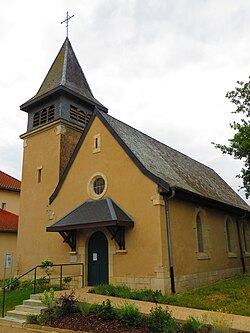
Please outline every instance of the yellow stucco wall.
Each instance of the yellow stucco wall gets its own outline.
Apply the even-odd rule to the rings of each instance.
[[[135,165],[98,118],[95,119],[68,174],[58,195],[52,204],[51,209],[54,213],[54,222],[82,203],[86,200],[90,199],[87,189],[87,185],[92,176],[97,173],[106,175],[108,186],[104,197],[110,197],[123,209],[134,218],[135,224],[133,228],[127,229],[125,234],[127,254],[123,254],[117,253],[118,248],[115,242],[111,240],[111,236],[106,232],[111,248],[113,248],[112,262],[113,268],[110,274],[110,279],[120,278],[149,277],[157,278],[157,273],[162,272],[163,263],[167,261],[166,242],[166,238],[162,239],[162,231],[165,227],[164,216],[161,205],[153,204],[153,198],[157,197],[157,185],[142,174],[136,165]],[[79,259],[83,260],[86,266],[86,253],[88,239],[92,231],[83,232],[81,237],[78,241],[80,248]],[[100,152],[94,153],[94,137],[100,133],[101,141],[101,147]]]
[[[29,133],[23,137],[24,141],[23,171],[22,176],[22,189],[20,203],[19,230],[18,232],[17,251],[18,255],[17,260],[17,264],[19,268],[19,273],[23,273],[34,266],[41,263],[42,260],[56,258],[59,262],[64,262],[65,254],[68,250],[66,245],[62,243],[61,238],[58,234],[53,234],[47,235],[46,228],[50,223],[50,213],[48,207],[49,197],[54,190],[58,182],[61,168],[61,158],[60,153],[61,149],[62,136],[70,132],[70,137],[72,142],[72,128],[63,123],[58,122],[33,133]],[[75,130],[75,145],[80,137],[80,131]],[[38,173],[41,172],[41,182],[38,181]]]
[[[6,203],[6,205],[5,210],[6,210],[13,213],[17,215],[19,215],[20,196],[20,192],[11,191],[0,189],[0,208],[2,207],[2,203]]]
[[[170,202],[170,209],[171,231],[173,242],[173,257],[175,276],[178,290],[193,288],[209,282],[241,273],[242,269],[241,259],[236,222],[237,217],[222,211],[200,206],[200,205],[175,199]],[[205,253],[200,254],[198,251],[198,246],[196,224],[195,222],[197,213],[200,213],[202,222]],[[232,220],[232,231],[233,253],[229,253],[227,247],[226,222],[227,217]],[[249,262],[249,257],[246,257],[246,262]]]

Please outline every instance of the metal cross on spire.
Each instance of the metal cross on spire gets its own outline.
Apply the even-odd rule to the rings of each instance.
[[[68,10],[66,14],[66,19],[65,20],[61,22],[61,24],[66,23],[66,35],[68,38],[68,23],[70,19],[74,17],[74,15],[70,16],[69,17]]]

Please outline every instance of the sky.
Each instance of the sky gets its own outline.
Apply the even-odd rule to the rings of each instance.
[[[226,92],[235,88],[237,80],[247,81],[250,74],[250,1],[242,0],[95,0],[88,1],[76,0],[45,0],[41,1],[27,0],[10,0],[1,2],[0,19],[1,48],[0,59],[0,91],[1,95],[0,122],[0,170],[21,180],[22,158],[22,140],[18,137],[27,131],[27,114],[19,109],[19,106],[35,95],[66,37],[66,26],[60,22],[65,19],[67,10],[73,16],[69,24],[69,38],[94,95],[97,99],[109,109],[109,114],[183,153],[214,169],[229,185],[243,197],[243,191],[238,192],[241,181],[235,177],[241,171],[242,163],[214,148],[211,142],[226,144],[234,134],[229,125],[236,117],[231,113],[235,107],[225,98]]]

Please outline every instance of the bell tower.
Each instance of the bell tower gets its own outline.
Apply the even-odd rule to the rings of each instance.
[[[25,103],[20,106],[20,109],[28,113],[28,121],[27,132],[20,137],[24,140],[35,133],[38,133],[51,126],[57,124],[57,132],[60,134],[65,134],[66,127],[74,129],[76,133],[81,133],[89,120],[95,107],[105,112],[109,111],[101,103],[94,98],[88,83],[76,57],[68,37],[67,37],[60,50],[43,82],[36,95]],[[61,148],[60,175],[61,175],[74,148],[79,135],[76,135],[76,140],[72,138],[72,134],[62,136]]]
[[[36,95],[20,106],[21,110],[27,112],[28,116],[27,132],[21,135],[24,147],[22,177],[22,183],[17,250],[19,269],[20,274],[38,264],[45,259],[49,259],[49,253],[53,253],[53,244],[44,248],[42,239],[49,237],[46,233],[46,226],[51,223],[48,208],[49,197],[53,192],[70,158],[75,147],[95,108],[107,113],[108,109],[95,99],[71,45],[67,37]],[[32,238],[32,233],[36,233],[36,246],[40,247],[42,254],[38,257],[33,257],[32,252],[33,245]]]

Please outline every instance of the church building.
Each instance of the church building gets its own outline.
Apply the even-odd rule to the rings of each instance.
[[[106,107],[95,98],[81,68],[68,38],[67,37],[36,95],[19,107],[28,114],[27,132],[21,135],[24,147],[20,212],[17,245],[17,257],[19,273],[23,273],[47,259],[57,263],[67,263],[74,261],[84,264],[85,285],[94,285],[104,283],[125,284],[133,288],[161,289],[164,293],[177,292],[243,273],[250,269],[250,207],[212,169],[154,139],[111,116]],[[117,110],[111,110],[114,115]]]

